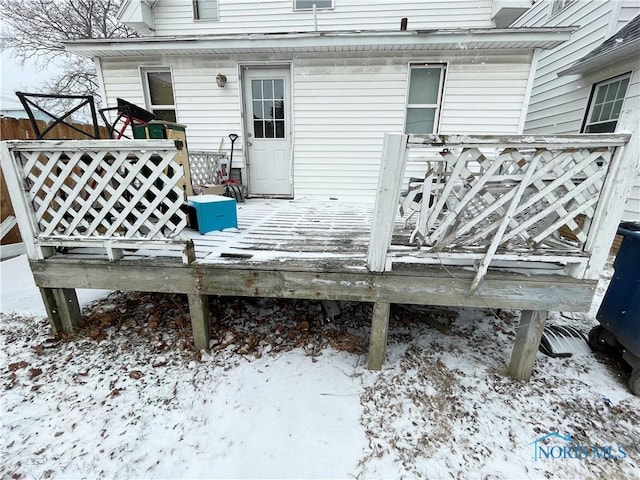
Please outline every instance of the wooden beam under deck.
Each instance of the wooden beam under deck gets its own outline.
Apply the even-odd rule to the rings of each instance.
[[[489,272],[475,294],[469,294],[469,289],[475,273],[461,268],[429,266],[412,267],[408,265],[382,274],[371,273],[367,271],[340,270],[335,263],[330,267],[319,267],[314,271],[308,263],[305,270],[299,262],[250,265],[239,262],[226,265],[195,262],[186,266],[177,259],[137,260],[122,259],[116,262],[100,260],[78,260],[64,256],[29,262],[36,282],[40,288],[69,288],[112,289],[128,291],[147,291],[201,295],[243,296],[395,303],[488,308],[511,308],[532,310],[588,311],[598,282],[573,279],[565,275],[528,275],[506,272]]]

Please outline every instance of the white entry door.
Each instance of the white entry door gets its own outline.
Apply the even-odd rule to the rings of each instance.
[[[288,67],[244,67],[243,72],[246,133],[247,139],[247,165],[249,181],[249,193],[254,195],[293,197],[291,145],[291,118],[290,71]]]

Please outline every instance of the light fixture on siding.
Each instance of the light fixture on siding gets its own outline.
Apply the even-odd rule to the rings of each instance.
[[[224,75],[220,73],[216,76],[216,80],[218,87],[223,88],[224,88],[227,81],[227,77]]]

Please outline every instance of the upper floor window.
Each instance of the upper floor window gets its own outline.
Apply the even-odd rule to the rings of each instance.
[[[439,118],[445,70],[445,65],[411,65],[408,91],[405,130],[409,134],[432,134],[436,132]]]
[[[193,14],[195,20],[219,20],[218,7],[218,0],[193,0]]]
[[[626,93],[630,78],[630,73],[629,73],[595,84],[594,86],[583,129],[583,133],[611,133],[615,131]]]
[[[333,8],[333,0],[293,0],[294,6],[294,10],[309,10],[313,9],[314,3],[316,8],[317,9],[329,9]]]
[[[143,76],[147,109],[154,113],[157,119],[176,122],[176,112],[171,70],[165,67],[158,68],[143,69]]]
[[[553,0],[551,9],[550,16],[552,16],[559,12],[563,10],[576,0]]]

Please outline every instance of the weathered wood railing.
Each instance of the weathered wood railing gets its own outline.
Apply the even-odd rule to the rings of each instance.
[[[401,134],[387,134],[385,142],[368,257],[368,268],[376,273],[389,270],[395,256],[412,256],[435,263],[469,261],[478,270],[469,292],[474,293],[493,261],[532,261],[555,262],[565,265],[565,273],[577,278],[596,279],[603,267],[637,167],[637,153],[623,154],[630,135],[612,134],[553,136],[409,136]],[[414,148],[438,149],[425,164],[425,178],[412,182],[401,206],[401,212],[411,214],[414,221],[410,242],[418,248],[391,247],[392,231],[398,208],[408,150]]]
[[[1,161],[27,253],[31,259],[41,260],[53,255],[56,247],[104,247],[112,262],[122,257],[124,249],[143,249],[181,250],[186,264],[193,260],[192,243],[176,238],[186,225],[186,216],[180,209],[184,199],[179,183],[184,177],[183,168],[173,160],[180,146],[169,140],[93,140],[87,141],[71,140],[15,141],[2,142]]]

